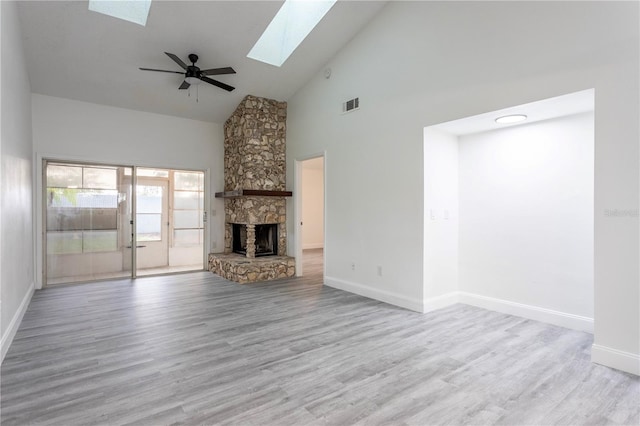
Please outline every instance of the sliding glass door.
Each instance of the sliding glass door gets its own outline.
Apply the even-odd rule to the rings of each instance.
[[[46,163],[46,207],[45,258],[47,284],[131,276],[131,262],[126,260],[131,256],[131,207],[131,181],[126,182],[123,178],[127,171],[131,176],[131,168],[114,166],[98,166],[83,164]]]
[[[204,269],[204,172],[161,169],[138,168],[129,166],[84,164],[44,161],[45,205],[44,220],[45,284],[53,284],[150,275]]]

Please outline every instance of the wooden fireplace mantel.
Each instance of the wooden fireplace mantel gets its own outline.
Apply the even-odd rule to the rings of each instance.
[[[288,197],[292,196],[292,191],[283,191],[263,190],[241,189],[241,190],[218,192],[214,193],[216,198],[234,198],[246,196],[263,196],[284,197]]]

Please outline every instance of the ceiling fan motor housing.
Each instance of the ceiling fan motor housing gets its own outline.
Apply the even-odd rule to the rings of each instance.
[[[192,53],[188,55],[189,61],[191,61],[193,65],[187,66],[185,77],[185,80],[188,81],[187,79],[191,77],[199,79],[201,79],[202,74],[200,71],[199,67],[195,66],[195,63],[199,60],[198,55]]]
[[[192,66],[188,66],[187,70],[186,71],[185,78],[193,77],[195,78],[199,78],[201,77],[201,73],[198,67]]]

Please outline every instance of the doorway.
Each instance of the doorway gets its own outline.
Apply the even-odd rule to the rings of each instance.
[[[167,178],[156,179],[147,177],[138,177],[136,187],[136,241],[137,245],[136,264],[137,275],[145,275],[145,271],[158,268],[163,268],[169,266],[168,257],[169,246],[168,241],[168,230],[169,226],[168,215],[168,193],[169,183]]]
[[[204,270],[205,224],[204,171],[142,168],[129,166],[78,163],[44,160],[43,177],[46,198],[44,216],[45,231],[43,240],[45,265],[43,281],[46,285],[193,271]]]
[[[296,258],[296,270],[298,276],[314,274],[324,275],[325,243],[325,159],[324,155],[303,159],[296,162],[298,197],[296,205],[298,212],[296,245],[297,249]]]

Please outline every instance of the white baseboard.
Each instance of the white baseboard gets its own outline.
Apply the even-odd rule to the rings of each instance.
[[[585,317],[535,306],[464,292],[455,291],[439,296],[422,300],[415,299],[399,294],[332,277],[325,277],[325,284],[331,287],[339,289],[418,312],[427,312],[446,307],[458,303],[471,305],[494,311],[526,318],[584,332],[593,333],[593,318]]]
[[[421,300],[411,298],[395,293],[380,289],[378,289],[360,284],[339,279],[325,276],[324,284],[328,286],[363,296],[369,298],[407,309],[419,312],[423,312],[423,303]]]
[[[495,311],[556,325],[575,330],[593,333],[593,318],[585,317],[553,310],[536,306],[528,305],[510,301],[464,292],[459,292],[459,302]]]
[[[447,307],[455,304],[460,303],[459,298],[459,291],[454,291],[449,293],[431,298],[427,298],[423,300],[423,308],[422,312],[426,313],[435,310]]]
[[[592,362],[640,376],[640,354],[635,354],[618,350],[604,346],[593,344],[592,349],[591,358]]]
[[[311,243],[303,244],[303,250],[310,249],[322,249],[324,248],[324,244],[320,242],[321,243]]]
[[[2,363],[19,327],[23,317],[28,307],[35,290],[34,284],[32,281],[18,309],[14,315],[6,331],[0,341],[0,349],[1,353],[0,358],[0,363]]]

